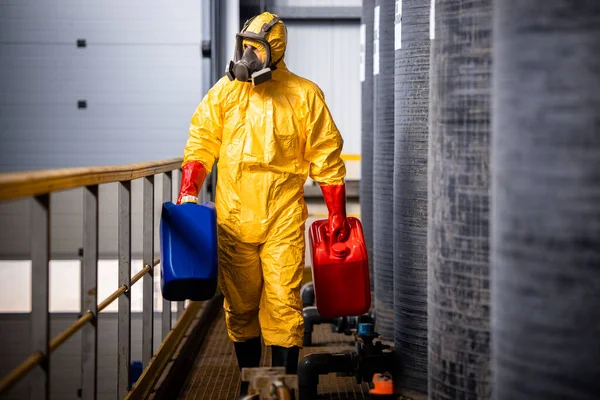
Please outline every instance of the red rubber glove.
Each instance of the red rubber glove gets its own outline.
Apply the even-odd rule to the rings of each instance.
[[[181,183],[179,195],[177,200],[177,204],[188,203],[186,202],[197,203],[198,201],[198,194],[207,174],[206,170],[202,163],[198,161],[191,161],[183,166]]]
[[[346,195],[345,184],[340,185],[325,185],[320,187],[327,206],[329,214],[328,218],[329,222],[329,236],[333,239],[333,243],[345,241],[349,237],[350,229],[346,217]]]

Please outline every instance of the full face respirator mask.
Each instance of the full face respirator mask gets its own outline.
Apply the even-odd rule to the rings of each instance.
[[[266,39],[267,32],[280,20],[279,16],[262,26],[261,31],[257,34],[246,31],[254,18],[247,21],[240,32],[236,34],[236,42],[233,60],[228,63],[226,70],[227,77],[232,81],[236,79],[243,82],[252,82],[255,86],[268,81],[272,78],[272,71],[276,69],[276,66],[284,56],[272,63],[271,52],[269,44]],[[264,47],[266,55],[265,60],[261,61],[252,48],[243,49],[243,43],[246,38],[259,43]]]

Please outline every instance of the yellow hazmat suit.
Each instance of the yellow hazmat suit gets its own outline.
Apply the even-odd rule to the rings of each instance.
[[[272,79],[259,85],[222,78],[207,94],[192,117],[190,135],[185,148],[183,165],[197,162],[209,173],[218,158],[218,179],[216,194],[219,248],[219,275],[229,336],[235,342],[242,342],[262,334],[265,344],[285,347],[302,346],[304,329],[300,291],[304,265],[306,208],[303,187],[308,175],[321,185],[343,185],[346,170],[341,156],[343,141],[325,103],[323,93],[317,85],[290,72],[282,59],[286,48],[286,31],[283,23],[277,22],[266,36],[273,60],[281,60],[272,74]],[[256,33],[275,17],[272,13],[263,13],[253,20],[246,31]]]

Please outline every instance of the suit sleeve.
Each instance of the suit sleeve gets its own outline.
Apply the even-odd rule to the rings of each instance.
[[[192,161],[198,161],[202,163],[208,173],[210,173],[216,159],[218,159],[220,151],[223,127],[223,117],[222,106],[220,96],[222,84],[217,83],[206,95],[197,108],[192,117],[189,129],[189,137],[185,146],[183,166]]]
[[[321,90],[317,88],[309,104],[309,110],[307,114],[305,158],[310,164],[309,176],[315,181],[321,185],[339,185],[344,184],[344,179],[346,174],[346,170],[344,162],[341,157],[343,145],[343,139],[338,129],[335,124],[328,108],[325,102],[323,94]]]

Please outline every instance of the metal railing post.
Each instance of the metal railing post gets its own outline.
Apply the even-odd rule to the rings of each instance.
[[[119,274],[119,285],[127,287],[127,290],[118,300],[118,398],[121,399],[127,395],[129,388],[129,376],[131,352],[130,344],[131,340],[131,263],[131,181],[118,182],[118,252]]]
[[[162,305],[162,321],[161,325],[162,335],[162,339],[163,341],[171,329],[171,320],[172,316],[171,311],[171,302],[163,298]],[[170,171],[163,174],[163,203],[167,202],[172,200],[172,172]]]
[[[97,290],[98,268],[98,225],[99,219],[98,186],[94,185],[84,188],[83,248],[82,279],[83,284],[81,294],[83,299],[81,313],[92,312],[93,320],[83,328],[82,339],[82,362],[81,387],[83,400],[95,400],[97,396],[97,361],[98,339],[97,324],[98,306]]]
[[[32,351],[41,353],[44,357],[40,365],[32,370],[30,384],[30,400],[48,399],[50,391],[50,378],[49,319],[49,272],[50,250],[50,194],[35,196],[32,201],[31,214],[31,239],[32,281],[31,343]]]
[[[174,170],[173,173],[173,180],[174,186],[177,190],[180,186],[181,176],[181,174],[182,176],[180,168],[179,170]],[[177,304],[176,319],[179,319],[180,315],[181,315],[185,307],[185,302],[180,300]],[[201,203],[201,195],[199,192],[198,198],[198,202]]]
[[[144,177],[143,186],[143,266],[151,266],[151,272],[143,276],[143,305],[142,328],[142,361],[144,369],[148,365],[153,355],[154,330],[154,278],[153,274],[154,268],[154,176]]]

